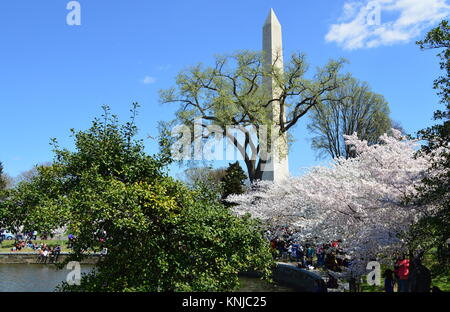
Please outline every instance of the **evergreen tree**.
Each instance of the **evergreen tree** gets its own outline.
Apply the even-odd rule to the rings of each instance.
[[[245,193],[245,181],[247,177],[244,171],[240,165],[238,161],[234,163],[230,163],[228,168],[226,170],[225,176],[221,179],[222,185],[222,199],[226,198],[230,195],[236,194],[237,195]]]

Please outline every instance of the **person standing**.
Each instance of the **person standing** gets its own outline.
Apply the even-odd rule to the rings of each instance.
[[[316,249],[317,261],[317,265],[318,267],[322,267],[324,264],[324,252],[323,247],[322,245],[318,245]]]
[[[68,243],[67,245],[69,249],[72,249],[73,247],[74,235],[70,233],[68,236]]]
[[[423,265],[421,259],[421,255],[420,257],[414,259],[411,264],[411,268],[409,276],[409,292],[430,292],[431,286],[431,274],[430,270]]]
[[[292,255],[291,253],[292,258],[294,258],[296,262],[299,262],[299,257],[300,259],[298,251],[299,246],[298,242],[294,242],[292,245]]]
[[[406,258],[406,256],[403,256],[398,262],[397,260],[395,274],[397,275],[398,279],[398,292],[409,292],[409,266],[410,264],[409,259]]]
[[[305,262],[304,258],[305,254],[304,252],[304,248],[300,243],[297,250],[297,257],[299,264],[300,267],[304,268],[305,266]]]
[[[306,254],[307,252],[307,264],[308,266],[312,266],[313,264],[314,250],[313,246],[308,246],[307,250]]]

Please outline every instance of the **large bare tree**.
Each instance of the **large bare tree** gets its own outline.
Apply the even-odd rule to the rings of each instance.
[[[390,131],[392,124],[389,115],[389,109],[388,104],[382,95],[372,92],[368,84],[349,77],[339,88],[326,92],[326,98],[313,108],[310,121],[307,128],[315,135],[312,140],[312,147],[319,152],[319,156],[330,155],[332,158],[341,157],[349,158],[354,156],[349,146],[345,144],[344,135],[351,135],[357,132],[359,138],[366,141],[370,144],[377,144],[381,135]]]

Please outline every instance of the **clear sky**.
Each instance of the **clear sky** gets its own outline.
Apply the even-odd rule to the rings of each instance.
[[[262,27],[270,8],[274,9],[283,27],[285,56],[300,51],[306,53],[312,72],[331,58],[344,57],[351,62],[344,68],[357,78],[367,81],[375,92],[383,94],[390,105],[392,118],[400,122],[410,134],[433,123],[432,114],[438,107],[438,100],[431,83],[440,74],[435,51],[422,51],[413,43],[450,13],[446,0],[377,0],[380,10],[380,25],[366,25],[367,1],[329,0],[239,0],[218,1],[204,0],[175,1],[137,0],[81,0],[81,26],[69,26],[66,22],[68,0],[37,1],[17,0],[12,1],[0,1],[0,158],[8,174],[15,176],[36,164],[53,160],[49,138],[56,137],[63,147],[73,147],[69,129],[86,129],[94,117],[101,114],[101,105],[108,104],[125,122],[132,102],[136,101],[141,104],[140,115],[137,121],[142,137],[157,135],[157,121],[172,119],[176,106],[161,106],[158,101],[158,90],[174,86],[176,74],[182,69],[200,62],[211,65],[214,54],[222,54],[245,49],[260,50],[262,45]],[[290,170],[293,175],[299,174],[299,169],[320,163],[310,147],[310,136],[305,127],[307,120],[303,119],[293,131],[296,140],[290,154]],[[149,154],[157,151],[157,143],[147,138],[146,143]]]

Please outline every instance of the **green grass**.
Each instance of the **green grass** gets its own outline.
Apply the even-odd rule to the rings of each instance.
[[[361,286],[361,292],[384,292],[384,288],[383,286],[379,286],[373,285],[374,286],[368,285],[365,281]]]
[[[438,276],[434,278],[433,279],[433,286],[436,286],[440,288],[441,290],[446,292],[450,292],[450,276],[446,275],[448,276],[441,275],[443,276]]]
[[[443,268],[439,263],[437,259],[437,253],[436,249],[432,249],[424,255],[424,259],[423,263],[426,267],[430,269],[432,273],[432,286],[437,286],[443,291],[450,292],[450,267]]]
[[[35,240],[37,241],[33,241],[33,243],[42,244],[46,244],[51,247],[53,247],[59,244],[62,248],[62,252],[68,252],[69,250],[67,247],[68,240],[45,240],[47,241],[41,240]],[[13,247],[14,241],[15,240],[4,240],[0,246],[0,252],[11,252],[11,248]],[[17,251],[17,253],[26,252],[32,252],[34,251],[30,248],[25,248],[20,251]]]

